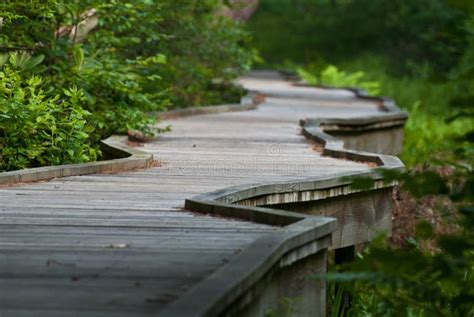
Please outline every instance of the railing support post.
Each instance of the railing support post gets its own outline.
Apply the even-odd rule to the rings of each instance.
[[[345,263],[353,261],[355,256],[355,248],[352,244],[352,246],[343,247],[335,250],[335,264],[338,265],[345,264]],[[345,291],[342,296],[342,300],[338,316],[347,316],[347,312],[351,306],[352,301],[352,297],[349,292]],[[337,296],[339,288],[337,284],[335,290]]]

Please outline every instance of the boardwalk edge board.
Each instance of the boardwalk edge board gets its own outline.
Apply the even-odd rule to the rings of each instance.
[[[335,218],[305,216],[294,223],[280,229],[276,232],[266,235],[260,238],[247,248],[228,264],[222,267],[182,296],[176,301],[159,313],[158,316],[171,316],[175,317],[194,316],[220,316],[246,292],[259,281],[276,265],[282,267],[300,259],[327,249],[330,243],[331,234],[336,228],[336,222]],[[314,245],[309,252],[300,252],[310,243]],[[226,206],[216,205],[215,212],[219,213],[220,208],[226,208]],[[288,220],[296,220],[294,216],[288,214]],[[240,207],[244,212],[252,208]]]
[[[255,109],[258,105],[260,103],[259,98],[260,94],[257,92],[248,92],[243,96],[241,98],[240,103],[219,105],[208,106],[204,106],[188,108],[178,109],[168,111],[158,112],[154,112],[153,114],[165,120],[168,119],[191,116],[195,115],[212,114],[225,112],[229,112],[251,110]]]
[[[153,155],[126,146],[122,143],[128,137],[115,135],[101,141],[100,145],[103,152],[118,158],[114,159],[87,163],[40,167],[0,173],[0,185],[9,185],[19,183],[25,183],[46,180],[61,177],[83,175],[106,172],[115,172],[140,168],[146,168],[153,162]]]
[[[309,84],[304,81],[293,71],[282,70],[278,72],[288,80],[292,81],[294,86],[299,87],[312,87],[330,90],[345,90],[353,92],[358,99],[372,101],[378,104],[381,110],[386,112],[376,116],[370,116],[358,118],[345,119],[335,118],[325,118],[324,120],[314,119],[306,119],[310,125],[315,125],[320,124],[325,126],[324,131],[338,130],[344,130],[345,127],[349,127],[355,130],[370,130],[370,128],[378,128],[382,122],[386,125],[382,127],[403,126],[408,118],[408,113],[401,110],[393,99],[385,96],[374,96],[369,94],[367,90],[356,87],[336,87],[324,85],[319,85]],[[331,129],[331,125],[337,125]]]
[[[336,130],[340,127],[348,127],[363,130],[378,129],[374,125],[385,123],[382,127],[402,126],[408,117],[407,113],[401,111],[391,99],[368,96],[365,91],[351,88],[357,97],[381,102],[383,113],[377,116],[346,120],[336,118],[316,119],[303,119],[300,123],[303,135],[321,145],[323,149],[323,154],[337,158],[375,163],[377,167],[369,171],[340,173],[324,177],[303,179],[299,181],[275,183],[262,183],[230,187],[193,197],[185,201],[185,209],[201,213],[240,219],[282,227],[277,231],[259,239],[232,261],[195,286],[159,314],[159,316],[218,316],[224,314],[256,284],[276,265],[285,259],[299,253],[298,260],[328,249],[330,244],[331,235],[336,229],[338,221],[334,218],[308,215],[277,209],[238,205],[247,199],[278,193],[293,193],[305,191],[316,191],[329,190],[329,194],[319,199],[331,197],[331,189],[344,189],[340,191],[335,191],[333,196],[346,195],[360,191],[351,188],[352,179],[356,177],[373,178],[374,184],[370,190],[395,186],[397,182],[385,182],[383,174],[385,170],[404,171],[404,165],[398,157],[348,149],[344,149],[344,142],[325,132],[325,127],[330,125],[332,130]],[[301,249],[313,242],[318,245],[302,255]],[[247,294],[247,303],[251,300]]]
[[[0,173],[0,185],[10,185],[18,183],[25,183],[46,180],[61,177],[74,176],[108,172],[117,172],[149,167],[153,160],[153,155],[125,145],[126,136],[114,135],[100,142],[100,146],[103,152],[114,158],[112,159],[87,163],[39,167]],[[258,94],[249,92],[241,98],[240,104],[220,105],[176,110],[154,113],[164,119],[189,116],[194,115],[207,114],[236,111],[242,111],[254,109],[258,104]]]

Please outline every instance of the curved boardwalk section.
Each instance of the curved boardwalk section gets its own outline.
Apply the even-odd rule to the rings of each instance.
[[[260,316],[279,303],[277,298],[290,297],[301,298],[302,316],[324,314],[324,284],[305,281],[308,274],[324,272],[326,268],[326,250],[361,242],[355,238],[344,244],[343,237],[330,239],[334,229],[342,235],[341,223],[365,232],[372,230],[372,225],[389,230],[390,218],[385,209],[380,218],[373,209],[391,184],[382,184],[367,193],[352,193],[342,175],[372,175],[374,163],[323,156],[323,146],[303,135],[299,120],[309,118],[361,118],[381,114],[380,106],[373,102],[356,98],[352,92],[293,86],[275,73],[259,73],[240,80],[245,87],[268,96],[256,109],[237,112],[204,114],[166,120],[174,130],[138,149],[153,154],[158,166],[144,170],[114,174],[98,174],[60,178],[51,181],[0,188],[0,313],[2,317],[19,316],[144,316],[160,314],[164,316],[213,316],[217,315]],[[370,217],[364,214],[367,201],[371,203]],[[334,216],[340,221],[336,230],[336,220],[320,216]],[[362,209],[363,219],[354,214]],[[338,219],[339,210],[345,219]],[[366,234],[361,241],[371,239]]]

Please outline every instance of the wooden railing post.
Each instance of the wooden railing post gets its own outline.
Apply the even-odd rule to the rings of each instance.
[[[353,261],[355,256],[355,249],[354,245],[350,246],[344,247],[335,250],[335,264],[338,265],[344,264],[348,262]],[[347,316],[347,312],[351,306],[352,301],[352,297],[350,293],[346,291],[343,292],[341,304],[339,310],[338,316]],[[335,296],[337,297],[339,287],[336,283],[335,292],[336,292]]]

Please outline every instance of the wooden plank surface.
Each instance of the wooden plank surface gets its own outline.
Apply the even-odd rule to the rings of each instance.
[[[200,194],[231,186],[262,182],[297,180],[303,177],[330,175],[338,172],[367,170],[366,164],[324,157],[314,150],[314,145],[302,136],[298,122],[307,117],[332,117],[351,118],[378,113],[375,103],[357,100],[351,92],[295,87],[278,78],[262,79],[255,76],[241,79],[241,83],[248,88],[273,95],[255,110],[192,116],[164,121],[174,130],[139,148],[153,154],[160,163],[159,167],[127,173],[77,176],[32,184],[0,188],[0,316],[143,316],[155,314],[194,285],[225,265],[258,238],[277,229],[269,226],[230,219],[200,215],[183,210],[184,200]]]

